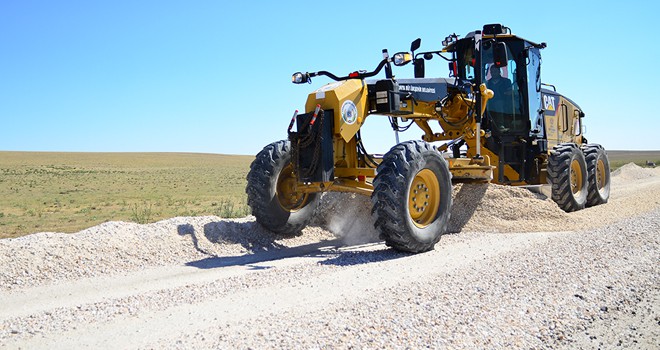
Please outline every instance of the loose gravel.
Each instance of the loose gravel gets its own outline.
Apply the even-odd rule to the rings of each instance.
[[[591,231],[557,234],[550,239],[523,250],[515,250],[450,271],[439,271],[425,279],[384,289],[374,288],[359,298],[324,305],[311,317],[305,312],[288,312],[249,320],[220,332],[199,332],[174,344],[162,343],[158,345],[169,348],[187,348],[199,346],[218,348],[335,348],[339,344],[344,348],[450,348],[454,349],[497,348],[610,348],[655,349],[660,343],[660,253],[660,210],[645,216],[622,221],[615,225]],[[342,266],[353,266],[354,255],[343,255],[337,263]],[[375,263],[374,269],[386,269],[391,260]],[[214,334],[215,338],[200,343],[203,333]],[[617,322],[619,327],[609,327]]]
[[[3,318],[0,305],[0,347],[16,348],[24,341],[47,348],[54,344],[38,342],[39,337],[69,332],[86,325],[110,325],[187,305],[192,308],[210,300],[232,300],[247,292],[264,298],[290,287],[299,289],[301,297],[339,276],[363,276],[363,280],[383,280],[370,286],[336,285],[334,290],[322,289],[329,300],[275,311],[245,308],[245,315],[186,330],[140,347],[153,348],[466,348],[608,348],[616,346],[639,349],[656,348],[660,345],[659,275],[660,209],[660,169],[645,169],[630,163],[613,173],[611,203],[574,213],[564,213],[550,200],[529,190],[493,185],[455,185],[449,233],[441,239],[434,252],[416,255],[399,253],[375,243],[353,251],[338,247],[313,254],[314,258],[279,267],[255,268],[254,272],[166,288],[156,288],[121,297],[103,297],[71,307],[44,308],[26,316]],[[42,233],[0,241],[0,292],[10,297],[45,287],[65,287],[73,282],[98,278],[122,278],[137,273],[208,259],[262,255],[340,238],[345,246],[377,241],[370,212],[370,202],[367,197],[335,193],[323,196],[316,221],[299,236],[280,238],[261,228],[252,217],[230,220],[213,217],[180,217],[146,225],[112,221],[74,234]],[[443,261],[455,253],[464,254],[452,263]],[[488,252],[498,241],[505,242],[504,247]]]
[[[251,217],[240,219],[224,219],[212,216],[200,217],[179,217],[145,225],[123,222],[108,222],[74,234],[52,233],[39,233],[17,238],[0,240],[0,290],[9,290],[67,281],[82,278],[109,275],[171,264],[182,264],[212,256],[237,256],[285,248],[335,238],[331,233],[318,227],[308,227],[300,236],[281,238],[264,229]]]

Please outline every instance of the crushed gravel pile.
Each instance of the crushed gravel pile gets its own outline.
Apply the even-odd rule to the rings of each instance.
[[[660,176],[660,167],[656,168],[644,168],[637,165],[633,163],[628,163],[617,169],[611,173],[612,179],[615,180],[620,181],[639,180]]]
[[[575,219],[563,211],[551,200],[540,194],[534,193],[526,189],[492,184],[459,184],[454,187],[453,196],[453,203],[449,225],[449,231],[454,233],[463,231],[476,232],[528,232],[565,230],[567,225],[573,225],[578,224]],[[563,223],[558,227],[557,222]]]
[[[300,236],[281,238],[264,229],[250,217],[239,219],[223,219],[213,216],[199,217],[178,217],[146,225],[124,222],[108,222],[73,234],[55,233],[38,233],[17,238],[0,240],[0,289],[12,289],[95,276],[106,275],[171,264],[181,264],[214,256],[233,256],[294,246],[335,238],[332,234],[317,227],[307,227]]]

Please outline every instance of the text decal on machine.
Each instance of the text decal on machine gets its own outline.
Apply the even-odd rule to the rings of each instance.
[[[436,91],[434,87],[424,87],[412,85],[400,85],[399,88],[400,91],[418,92],[425,93],[433,93],[433,95]]]

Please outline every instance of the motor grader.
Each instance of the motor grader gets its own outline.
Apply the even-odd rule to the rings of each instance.
[[[490,24],[461,38],[454,33],[446,37],[441,50],[420,52],[421,39],[413,40],[409,52],[399,52],[391,56],[383,49],[383,58],[374,71],[357,71],[341,77],[327,71],[294,73],[292,81],[297,84],[309,83],[313,77],[324,76],[336,81],[321,87],[308,95],[303,113],[295,112],[288,127],[288,138],[268,145],[256,155],[247,178],[248,203],[258,223],[277,234],[295,234],[307,225],[314,214],[322,192],[332,191],[357,193],[370,196],[376,228],[387,245],[401,251],[420,252],[431,250],[447,229],[452,201],[452,182],[492,182],[498,184],[529,187],[549,185],[551,197],[562,210],[569,212],[608,202],[610,186],[609,160],[602,146],[586,142],[582,120],[586,116],[578,105],[541,81],[541,51],[547,44],[532,42],[511,33],[510,29],[499,24]],[[370,154],[365,150],[360,131],[367,118],[387,117],[396,133],[406,130],[414,124],[423,131],[422,139],[397,143],[383,156]],[[447,61],[449,72],[448,78],[425,78],[425,64],[433,59]],[[401,67],[412,62],[415,78],[395,79],[392,66]],[[386,79],[371,79],[384,70]],[[352,215],[348,207],[345,215]]]

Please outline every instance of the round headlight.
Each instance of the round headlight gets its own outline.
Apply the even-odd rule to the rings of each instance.
[[[393,57],[393,62],[395,66],[402,66],[406,64],[412,60],[412,55],[406,52],[398,52],[400,53],[396,53]]]
[[[307,76],[301,72],[297,72],[292,75],[292,82],[296,84],[299,84],[307,82]]]

